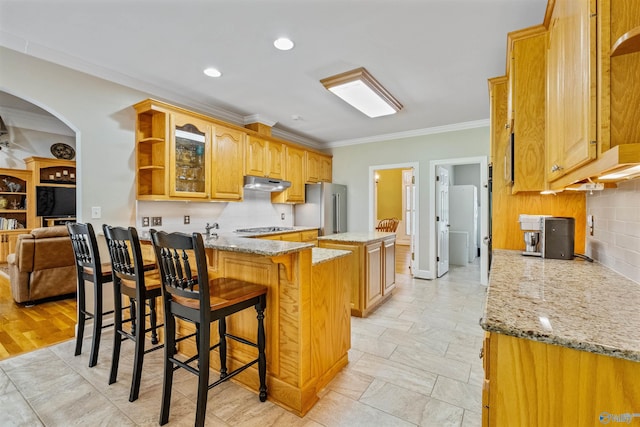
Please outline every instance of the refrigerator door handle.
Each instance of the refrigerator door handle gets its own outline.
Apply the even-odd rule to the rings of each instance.
[[[338,193],[334,193],[333,196],[334,201],[333,216],[334,216],[333,221],[334,227],[333,234],[337,233],[341,230],[341,226],[339,222],[339,220],[340,214],[339,216],[340,208],[340,194]]]

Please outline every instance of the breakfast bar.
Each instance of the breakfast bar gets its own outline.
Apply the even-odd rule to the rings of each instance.
[[[351,253],[346,251],[319,249],[308,243],[258,239],[223,234],[205,238],[205,244],[210,277],[231,277],[268,286],[267,303],[265,315],[268,399],[302,417],[318,400],[318,393],[347,363],[347,352],[350,347],[349,274]],[[248,311],[232,315],[226,322],[230,333],[248,339],[255,339],[255,314]],[[253,348],[247,349],[229,342],[228,362],[230,370],[256,357]],[[257,367],[253,366],[234,378],[254,391],[258,389]],[[187,340],[180,344],[179,351],[188,356],[196,353],[195,343]],[[181,323],[178,327],[181,336],[193,330],[191,324]],[[219,369],[218,352],[212,352],[211,361],[212,369]],[[211,328],[212,342],[218,338],[216,325]]]
[[[607,420],[623,419],[640,423],[640,285],[597,263],[580,259],[566,260],[526,257],[515,251],[494,250],[491,273],[484,314],[480,322],[486,333],[483,351],[485,374],[483,393],[483,425],[596,425]]]

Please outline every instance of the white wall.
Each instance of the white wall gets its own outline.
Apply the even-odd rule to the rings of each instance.
[[[51,145],[55,143],[64,143],[75,148],[75,138],[69,136],[56,134],[29,129],[11,127],[11,140],[8,147],[3,147],[0,151],[0,168],[27,169],[23,159],[34,156],[51,158],[53,157],[50,150]]]
[[[25,55],[15,51],[0,47],[0,89],[45,109],[59,118],[76,133],[76,151],[78,191],[78,219],[99,226],[104,222],[116,224],[133,224],[135,203],[134,140],[135,113],[131,105],[150,96],[144,93]],[[90,220],[91,206],[102,206],[102,219]]]
[[[619,183],[617,189],[606,189],[587,196],[587,215],[594,215],[594,235],[590,237],[588,229],[586,235],[587,255],[630,279],[640,283],[640,178],[629,181]]]
[[[369,209],[372,204],[368,192],[368,175],[370,166],[417,162],[419,167],[418,195],[420,216],[419,221],[420,227],[418,237],[419,243],[418,270],[428,270],[429,250],[429,223],[428,208],[433,199],[429,189],[429,162],[434,160],[483,156],[489,155],[489,127],[475,128],[372,143],[333,148],[333,182],[348,185],[348,230],[353,231],[366,231],[368,226]]]

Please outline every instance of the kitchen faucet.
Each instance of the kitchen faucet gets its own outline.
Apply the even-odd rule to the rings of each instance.
[[[208,222],[205,227],[206,232],[206,236],[210,236],[211,234],[211,229],[219,229],[219,227],[218,223],[214,222],[211,226]]]

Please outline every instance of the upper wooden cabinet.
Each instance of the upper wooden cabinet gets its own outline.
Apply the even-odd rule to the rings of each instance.
[[[285,179],[291,182],[291,186],[284,191],[277,193],[272,193],[271,200],[275,203],[304,203],[305,199],[305,150],[286,145],[285,152],[285,166],[286,174]]]
[[[552,181],[596,158],[596,83],[597,79],[596,64],[597,53],[596,48],[597,33],[596,28],[595,0],[557,0],[551,16],[549,35],[547,77],[548,81],[547,104],[547,122],[548,126],[546,180]]]
[[[258,136],[248,135],[247,137],[245,157],[245,173],[249,175],[267,177],[279,179],[284,179],[285,173],[285,149],[282,143],[267,140]]]
[[[211,199],[221,200],[238,201],[243,199],[243,183],[244,149],[246,133],[232,128],[219,125],[215,125],[214,130],[215,134],[212,151],[212,160]]]
[[[211,163],[208,159],[211,151],[211,125],[205,121],[182,114],[171,114],[171,131],[169,155],[169,195],[175,197],[200,198],[208,198],[210,193],[210,167]]]
[[[332,182],[332,157],[315,152],[307,151],[305,156],[306,168],[306,175],[305,180],[307,183],[328,182]]]
[[[509,33],[510,63],[508,78],[509,83],[508,112],[506,127],[511,129],[513,136],[512,153],[513,167],[513,182],[512,193],[523,191],[542,191],[545,187],[544,167],[545,163],[545,117],[547,32],[543,25]]]

